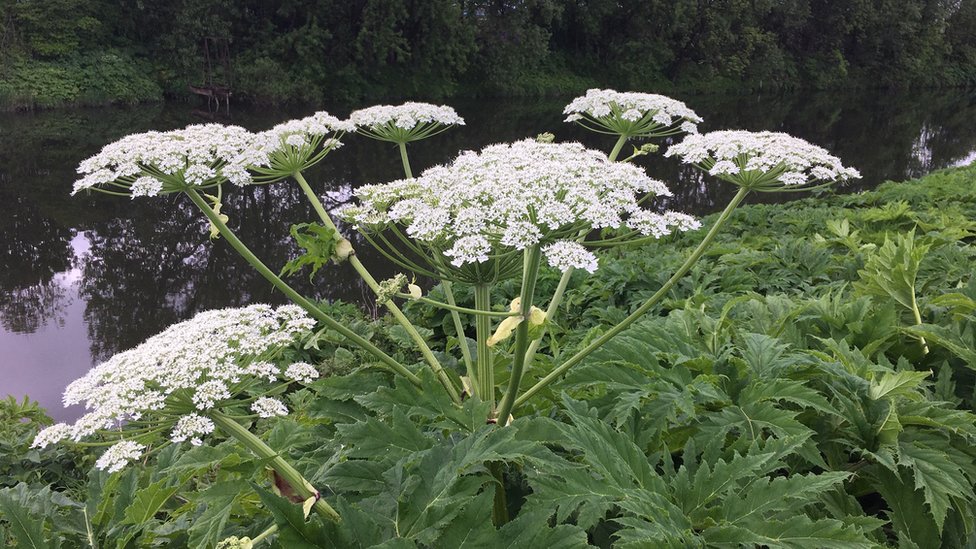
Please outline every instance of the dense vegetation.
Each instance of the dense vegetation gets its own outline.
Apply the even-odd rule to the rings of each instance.
[[[206,548],[229,536],[255,535],[277,522],[277,541],[285,547],[441,547],[580,547],[585,545],[631,547],[763,546],[774,547],[964,547],[973,544],[976,476],[976,397],[976,277],[976,167],[949,171],[855,195],[814,197],[785,205],[753,205],[737,209],[715,246],[656,310],[581,365],[505,429],[484,425],[485,408],[473,400],[456,409],[425,373],[426,393],[380,372],[358,369],[364,359],[340,337],[321,332],[288,355],[322,364],[333,375],[289,395],[290,418],[256,425],[264,439],[293,459],[315,485],[328,487],[344,520],[340,525],[302,517],[302,507],[274,495],[264,465],[233,442],[185,450],[174,445],[162,451],[151,466],[134,466],[121,473],[88,472],[91,453],[62,447],[27,451],[43,413],[10,400],[0,405],[0,489],[0,546],[16,538],[18,547],[170,544]],[[574,280],[548,341],[559,341],[566,349],[549,349],[558,359],[626,315],[662,283],[700,238],[692,232],[635,250],[622,250],[591,276]],[[396,355],[407,337],[388,318],[368,319],[351,306],[332,305],[356,331]],[[485,462],[503,470],[513,520],[498,530],[490,525],[494,479]],[[416,302],[408,312],[436,328],[425,335],[449,344],[450,317]],[[552,292],[557,272],[540,279],[540,293]],[[538,363],[527,375],[538,378],[549,366]]]
[[[597,84],[635,89],[681,87],[712,89],[883,86],[947,86],[976,84],[976,3],[972,0],[719,0],[591,0],[572,2],[561,0],[281,0],[144,2],[139,0],[0,0],[0,108],[28,108],[60,105],[143,101],[187,94],[187,85],[202,81],[202,38],[227,39],[233,58],[232,84],[237,95],[256,101],[348,101],[368,98],[573,93]]]

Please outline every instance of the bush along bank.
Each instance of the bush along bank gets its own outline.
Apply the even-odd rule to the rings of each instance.
[[[31,110],[41,108],[119,104],[134,104],[144,102],[162,101],[163,91],[149,73],[149,64],[141,63],[122,53],[107,51],[96,53],[80,54],[59,60],[43,61],[24,58],[10,58],[0,61],[0,110]]]

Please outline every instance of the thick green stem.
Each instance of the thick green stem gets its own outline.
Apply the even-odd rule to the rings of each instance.
[[[276,288],[292,301],[306,310],[312,317],[321,322],[327,327],[336,331],[364,350],[375,356],[384,364],[416,385],[421,386],[421,380],[401,364],[361,336],[343,325],[325,313],[286,283],[257,258],[223,221],[209,205],[194,189],[190,188],[185,192],[195,204],[217,228],[220,233],[231,246],[256,270]]]
[[[563,274],[550,301],[546,311],[546,317],[547,323],[552,323],[574,270],[571,266]],[[546,328],[544,327],[539,337],[532,342],[527,350],[525,362],[530,365],[546,332]]]
[[[469,384],[474,387],[476,376],[475,368],[465,334],[463,325],[458,311],[451,308],[451,314],[465,366]],[[452,283],[448,281],[442,281],[441,285],[444,290],[448,304],[452,307],[457,308],[455,297],[453,291]]]
[[[691,268],[698,261],[733,211],[748,193],[749,189],[741,186],[737,193],[723,211],[707,234],[687,259],[660,289],[635,311],[626,318],[583,349],[578,352],[516,399],[515,406],[520,406],[537,393],[567,372],[571,368],[579,363],[590,354],[602,346],[612,338],[627,328],[646,313],[664,297],[671,289]]]
[[[455,403],[461,403],[458,391],[450,377],[433,354],[427,343],[412,324],[393,301],[387,300],[384,305],[394,318],[405,330],[417,346],[447,392]],[[324,224],[333,230],[338,238],[342,238],[336,226],[313,190],[304,177],[300,172],[296,172],[294,176],[318,215]],[[353,252],[348,257],[349,262],[374,293],[378,296],[379,290],[379,284],[369,272]]]
[[[919,309],[917,305],[916,298],[913,289],[912,298],[912,310],[916,325],[920,325],[923,324]],[[929,348],[926,341],[924,337],[919,336],[919,341],[922,346],[923,350],[923,354],[927,355],[929,352]]]
[[[533,246],[525,250],[524,255],[523,275],[520,296],[520,305],[522,321],[516,328],[516,336],[511,373],[508,388],[503,397],[500,404],[497,417],[502,426],[507,424],[509,415],[512,410],[522,378],[529,343],[528,338],[529,321],[531,308],[540,262],[540,251],[538,246]]]
[[[620,135],[611,152],[609,156],[609,159],[611,162],[616,160],[618,156],[624,145],[629,138],[625,135]]]
[[[490,404],[494,410],[494,374],[490,348],[488,344],[488,339],[491,335],[491,317],[479,315],[475,318],[477,346],[477,370],[476,374],[477,384],[477,396]],[[482,311],[490,311],[490,287],[485,284],[479,284],[474,287],[475,308]]]
[[[406,144],[401,141],[398,145],[401,158],[405,175],[407,179],[412,179],[413,177],[406,149]]]
[[[324,518],[337,522],[341,520],[339,514],[330,506],[301,474],[274,450],[238,422],[217,411],[212,411],[209,415],[216,425],[270,465],[291,487],[302,499],[317,498],[312,508]]]
[[[257,544],[278,531],[278,527],[277,524],[273,524],[257,536],[251,540],[252,546]]]

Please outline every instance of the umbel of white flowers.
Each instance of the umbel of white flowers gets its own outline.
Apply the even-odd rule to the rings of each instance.
[[[667,150],[665,156],[678,156],[684,162],[696,165],[710,174],[728,182],[757,191],[805,190],[814,185],[818,186],[862,177],[856,169],[843,166],[841,160],[820,147],[784,133],[737,131],[717,131],[701,135],[691,135]]]
[[[397,143],[406,143],[426,138],[456,125],[464,125],[464,120],[450,106],[442,106],[425,103],[408,102],[397,106],[379,105],[351,112],[349,120],[358,130],[362,134],[375,139]]]
[[[356,127],[322,111],[303,119],[289,121],[257,134],[236,126],[224,126],[217,124],[192,125],[183,129],[164,132],[154,131],[130,135],[106,146],[97,154],[81,163],[77,171],[82,177],[74,183],[73,195],[85,189],[133,197],[161,195],[184,191],[188,188],[207,189],[228,181],[239,186],[277,181],[313,165],[342,143],[335,137]]]
[[[137,433],[139,427],[150,426],[155,432],[169,430],[170,441],[202,444],[202,437],[214,431],[214,422],[206,416],[207,411],[232,403],[240,394],[263,395],[279,384],[308,383],[318,378],[318,370],[310,364],[298,362],[283,367],[268,360],[273,353],[310,332],[315,323],[302,308],[290,305],[273,308],[267,305],[252,305],[244,308],[215,310],[201,313],[190,320],[176,324],[134,348],[114,356],[69,385],[64,394],[65,405],[84,404],[88,412],[72,424],[60,423],[41,430],[32,446],[41,447],[67,439],[78,441],[95,434],[122,439],[103,455],[98,464],[102,469],[117,470],[127,462],[140,457],[143,445],[138,434],[127,437],[129,431]],[[251,402],[251,412],[260,417],[280,416],[289,413],[284,403],[270,396],[260,396]]]
[[[575,122],[593,131],[631,137],[660,137],[674,135],[681,133],[697,133],[697,124],[703,120],[682,102],[662,95],[632,92],[620,92],[610,89],[591,89],[583,96],[578,97],[565,107],[566,122]]]
[[[369,236],[378,237],[389,228],[424,247],[438,277],[473,281],[480,275],[467,270],[534,246],[540,246],[550,265],[558,269],[580,268],[593,272],[597,267],[596,256],[578,241],[580,234],[593,229],[632,229],[641,235],[661,237],[673,231],[698,228],[697,220],[676,212],[656,213],[643,209],[638,201],[647,196],[669,196],[666,184],[648,177],[640,167],[609,161],[606,155],[574,143],[555,144],[526,140],[515,143],[492,145],[479,152],[464,152],[450,165],[433,167],[416,178],[360,187],[355,193],[361,203],[341,209],[342,216]]]
[[[227,181],[240,185],[250,184],[252,180],[248,167],[268,164],[268,149],[258,146],[255,135],[240,127],[207,124],[189,126],[183,129],[164,132],[154,131],[126,136],[106,146],[96,155],[80,163],[77,170],[81,177],[74,185],[73,194],[90,189],[133,197],[166,194],[180,191],[189,186],[206,189]]]

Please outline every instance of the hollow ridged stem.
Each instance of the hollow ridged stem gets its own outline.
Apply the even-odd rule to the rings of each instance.
[[[723,211],[710,230],[692,253],[663,286],[642,305],[622,321],[566,361],[516,399],[515,406],[520,406],[537,393],[563,375],[571,368],[579,363],[587,356],[624,330],[646,313],[664,297],[670,290],[691,268],[698,261],[733,211],[749,192],[748,188],[740,187],[737,193]]]
[[[429,364],[443,386],[455,403],[460,403],[461,401],[458,391],[450,377],[433,354],[427,343],[412,324],[393,301],[387,300],[384,305],[394,318],[405,330],[417,346],[425,360]],[[338,238],[341,238],[337,228],[314,191],[300,172],[295,172],[294,177],[324,224],[335,232]],[[357,257],[355,253],[351,253],[348,257],[349,263],[375,294],[379,295],[379,284]]]
[[[476,374],[472,358],[464,332],[464,328],[458,311],[452,308],[450,310],[464,362],[469,383],[474,386],[476,378]],[[455,308],[457,307],[452,285],[450,281],[442,281],[441,285],[444,290],[447,301],[450,306]]]
[[[479,315],[475,318],[477,346],[477,370],[476,374],[477,384],[477,394],[482,400],[490,403],[492,409],[494,409],[494,375],[490,348],[487,343],[491,333],[491,320],[489,316]],[[474,287],[475,308],[482,311],[490,311],[490,287],[486,284],[479,284]]]
[[[268,537],[274,534],[279,530],[277,524],[273,524],[257,536],[251,540],[252,546],[257,544],[264,540]]]
[[[611,152],[609,156],[609,161],[615,161],[627,140],[629,138],[625,135],[620,135]]]
[[[412,172],[409,161],[406,149],[406,144],[402,142],[398,142],[398,146],[402,162],[404,171],[406,178],[411,179],[413,178]]]
[[[236,235],[197,192],[192,188],[185,191],[194,203],[217,228],[219,232],[232,247],[256,270],[276,288],[292,301],[303,308],[314,318],[342,335],[361,348],[376,357],[384,364],[416,385],[421,386],[421,380],[401,364],[364,338],[340,323],[324,312],[286,283],[265,265]]]
[[[507,424],[509,415],[513,408],[523,374],[529,342],[528,335],[530,313],[540,262],[540,251],[538,246],[533,246],[525,250],[522,282],[520,296],[520,304],[522,321],[516,328],[516,337],[509,386],[502,399],[499,408],[497,418],[502,425]]]
[[[546,311],[546,319],[548,323],[552,322],[560,304],[573,272],[575,268],[569,267],[563,274],[550,301]],[[526,353],[525,363],[531,365],[534,356],[537,351],[546,332],[546,328],[544,327],[539,337],[531,343]]]
[[[303,499],[317,498],[312,507],[318,514],[327,519],[338,522],[342,520],[340,515],[330,506],[301,474],[298,470],[282,458],[279,454],[241,424],[220,412],[212,411],[209,415],[216,425],[270,465]]]

